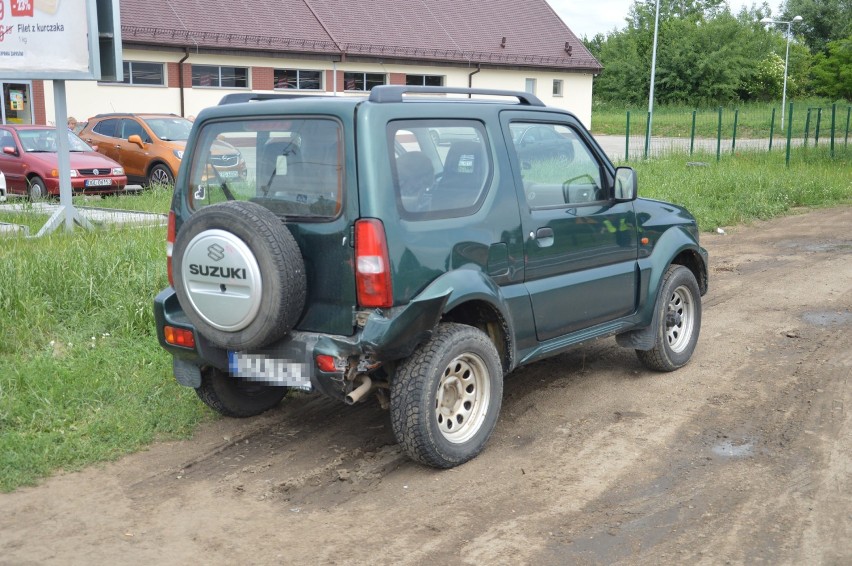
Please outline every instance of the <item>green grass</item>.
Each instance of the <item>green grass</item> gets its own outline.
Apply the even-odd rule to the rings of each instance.
[[[785,128],[781,130],[780,102],[774,104],[766,103],[751,103],[722,107],[722,137],[732,137],[734,130],[734,123],[736,119],[736,134],[738,138],[768,138],[771,131],[776,141],[785,138],[790,115],[785,113]],[[719,135],[719,107],[705,108],[669,105],[655,107],[652,132],[653,137],[676,137],[689,138],[692,134],[693,111],[695,111],[695,137],[714,138]],[[592,130],[594,134],[625,135],[627,127],[627,111],[630,110],[630,136],[644,136],[647,126],[648,106],[628,109],[608,103],[595,102],[592,111]],[[832,101],[817,99],[793,100],[792,136],[804,138],[806,131],[811,139],[815,136],[818,120],[820,139],[827,139],[830,131]],[[837,101],[835,111],[835,134],[841,141],[846,133],[846,120],[850,102]],[[773,107],[776,111],[773,127],[772,113]],[[818,117],[817,108],[821,108],[822,112]],[[810,117],[807,111],[811,108]]]
[[[59,469],[74,470],[141,449],[158,439],[189,437],[198,423],[215,417],[189,389],[179,386],[172,376],[170,356],[157,345],[152,309],[153,296],[167,285],[165,263],[165,227],[66,232],[62,229],[40,239],[0,238],[0,461],[0,491],[34,483]],[[822,149],[796,150],[790,167],[785,167],[783,152],[730,154],[717,163],[714,155],[671,155],[665,158],[629,163],[637,169],[641,195],[686,205],[706,230],[782,215],[796,208],[852,204],[852,156],[848,150],[833,159]],[[164,188],[147,191],[137,196],[118,196],[78,204],[166,213],[172,190]],[[34,234],[47,218],[32,223]],[[687,162],[706,162],[706,166],[687,166]],[[23,212],[20,223],[28,223]]]
[[[73,470],[139,449],[157,439],[189,436],[197,423],[211,416],[191,391],[178,385],[171,374],[171,359],[157,344],[152,309],[152,297],[167,284],[165,270],[165,228],[79,231],[67,235],[63,230],[39,239],[3,238],[0,253],[0,370],[0,491],[34,482],[58,469]]]
[[[663,200],[686,206],[696,217],[702,230],[713,230],[718,227],[747,223],[756,219],[767,219],[783,215],[798,207],[820,207],[852,203],[852,148],[831,158],[827,148],[794,150],[789,167],[785,166],[784,152],[742,152],[733,156],[727,155],[717,162],[715,154],[696,154],[692,156],[673,154],[657,159],[626,163],[636,169],[639,180],[639,192],[641,196]],[[699,163],[703,165],[695,166],[687,163]]]

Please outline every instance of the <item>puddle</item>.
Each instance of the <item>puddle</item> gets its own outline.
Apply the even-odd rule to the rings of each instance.
[[[852,324],[852,312],[834,311],[826,311],[824,312],[806,312],[802,317],[805,322],[817,326],[842,326]]]
[[[726,439],[715,444],[711,449],[714,454],[718,456],[730,458],[741,458],[750,457],[755,455],[755,444],[753,439],[747,439],[737,440]]]

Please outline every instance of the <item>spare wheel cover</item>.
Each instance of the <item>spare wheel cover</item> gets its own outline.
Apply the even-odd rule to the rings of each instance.
[[[260,267],[254,254],[245,242],[233,234],[219,229],[210,229],[197,234],[187,245],[180,268],[184,289],[195,313],[212,327],[225,332],[236,332],[245,328],[254,320],[261,306],[263,284]]]

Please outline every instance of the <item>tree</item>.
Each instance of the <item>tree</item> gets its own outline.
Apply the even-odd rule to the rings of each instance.
[[[786,0],[780,19],[790,21],[796,16],[801,16],[804,20],[795,26],[794,31],[804,37],[805,42],[812,51],[825,53],[829,42],[846,38],[852,34],[852,0]]]
[[[766,78],[755,78],[762,72],[761,63],[770,59],[780,35],[763,29],[758,21],[762,15],[757,8],[742,11],[735,18],[723,2],[715,0],[661,0],[655,97],[658,102],[692,104],[730,102],[771,96],[771,84],[760,85]],[[608,34],[604,39],[596,38],[593,51],[605,68],[595,83],[596,95],[603,99],[637,104],[647,101],[649,89],[655,1],[636,0],[631,9],[626,29]]]
[[[819,94],[835,99],[841,99],[852,100],[852,34],[850,37],[827,43],[827,54],[821,53],[816,56],[812,69],[815,91]]]

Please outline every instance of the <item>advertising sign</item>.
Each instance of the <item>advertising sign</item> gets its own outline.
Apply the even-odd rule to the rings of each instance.
[[[7,78],[42,79],[100,79],[100,73],[97,14],[95,0],[0,0],[0,77]]]

